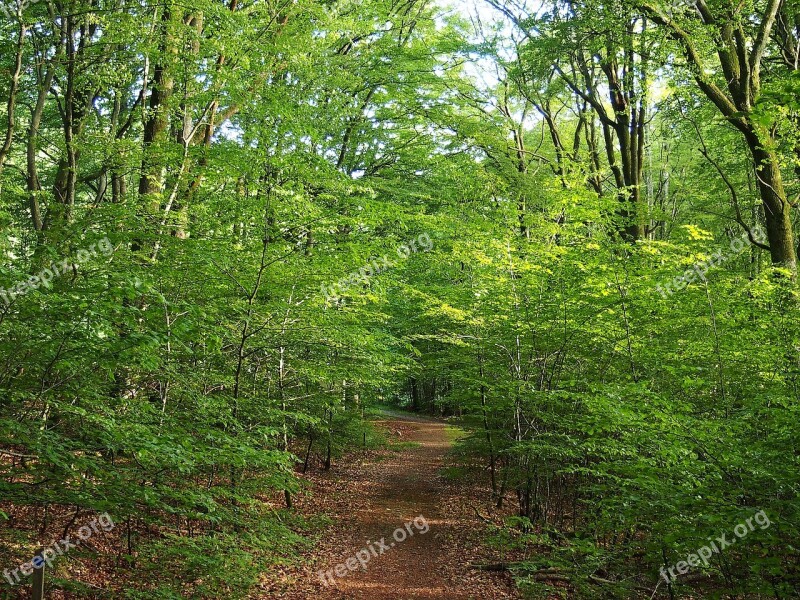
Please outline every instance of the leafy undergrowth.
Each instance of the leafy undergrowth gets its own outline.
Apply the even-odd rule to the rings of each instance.
[[[264,573],[296,568],[302,562],[331,521],[321,513],[303,513],[285,509],[281,483],[288,483],[252,475],[238,482],[238,492],[230,492],[226,478],[216,478],[213,483],[216,502],[197,506],[196,518],[189,520],[156,511],[142,511],[140,518],[116,522],[109,531],[100,531],[56,560],[47,571],[47,599],[52,600],[79,598],[105,598],[136,600],[195,598],[202,599],[237,599],[250,597],[260,589]],[[29,524],[42,519],[35,508],[4,503],[0,515],[5,521],[0,542],[0,564],[13,568],[31,557],[43,541],[48,545],[61,539],[67,530],[75,537],[74,531],[81,525],[90,521],[94,515],[85,511],[77,513],[67,507],[52,506],[47,509],[47,532],[32,528]],[[401,449],[404,445],[368,423],[351,422],[342,427],[330,451],[335,460],[350,460],[349,456],[370,455],[389,449]],[[324,453],[312,452],[308,477],[300,473],[302,461],[297,462],[296,480],[288,486],[297,494],[313,485],[314,473],[322,473]],[[0,600],[16,600],[30,597],[31,577],[14,586],[0,578]],[[347,452],[347,446],[360,449]]]
[[[768,598],[764,595],[735,593],[726,588],[721,580],[702,572],[692,574],[684,580],[673,582],[671,591],[664,580],[617,547],[609,548],[604,547],[591,538],[565,534],[533,523],[527,518],[507,515],[498,523],[492,524],[486,539],[487,546],[493,548],[498,558],[497,564],[512,572],[516,583],[525,596],[533,600],[593,600],[599,598],[650,600],[655,598],[708,599],[745,599]]]
[[[283,511],[254,521],[247,530],[192,538],[169,535],[149,545],[142,553],[142,561],[138,572],[152,583],[127,592],[124,597],[133,600],[196,598],[245,598],[251,589],[258,584],[261,573],[269,569],[297,562],[301,549],[309,545],[309,535],[321,525]]]
[[[245,598],[259,581],[260,574],[266,570],[297,563],[303,550],[312,543],[315,534],[326,525],[325,518],[309,518],[283,510],[277,511],[262,502],[240,510],[240,527],[193,534],[151,531],[146,540],[138,531],[136,549],[130,554],[118,550],[126,544],[124,526],[92,537],[83,545],[71,550],[47,570],[47,598],[51,600],[74,598],[122,598],[136,600],[194,598]],[[30,578],[13,587],[4,582],[0,597],[6,600],[30,597]]]

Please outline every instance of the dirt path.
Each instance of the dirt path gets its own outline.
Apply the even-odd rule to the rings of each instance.
[[[401,440],[412,443],[398,451],[387,452],[356,465],[341,465],[317,482],[314,497],[332,498],[335,524],[316,549],[308,572],[287,575],[281,590],[275,589],[263,598],[343,600],[347,599],[450,600],[518,598],[508,575],[469,570],[469,562],[483,558],[482,539],[484,524],[476,518],[470,499],[481,493],[466,483],[446,481],[441,472],[452,438],[442,423],[391,416],[381,424]],[[346,571],[345,577],[336,576],[337,564],[340,574]]]

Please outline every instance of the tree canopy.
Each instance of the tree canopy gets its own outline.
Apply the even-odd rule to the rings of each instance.
[[[548,593],[531,573],[550,565],[569,570],[573,597],[647,597],[791,598],[800,594],[797,540],[800,530],[800,324],[796,281],[800,182],[800,4],[795,0],[579,0],[444,2],[425,0],[157,0],[36,0],[6,3],[0,18],[0,444],[0,559],[16,566],[47,538],[80,523],[82,515],[108,512],[119,526],[118,570],[129,598],[246,597],[266,568],[303,545],[308,525],[291,510],[307,468],[328,468],[374,435],[367,417],[373,408],[389,405],[456,419],[469,434],[459,442],[460,455],[491,483],[493,502],[516,515],[507,526],[538,555],[514,572],[528,594]],[[696,569],[705,577],[661,580],[658,573],[760,511],[770,522]],[[65,565],[60,585],[81,597],[92,597]],[[167,557],[174,582],[143,577]],[[0,579],[0,595],[19,591]]]

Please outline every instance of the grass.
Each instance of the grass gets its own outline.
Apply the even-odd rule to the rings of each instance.
[[[449,441],[455,442],[467,435],[467,432],[460,428],[452,425],[446,425],[445,429],[445,433]]]
[[[418,442],[410,441],[396,441],[398,442],[391,441],[389,446],[390,450],[398,452],[403,450],[417,448],[422,446],[422,444]]]

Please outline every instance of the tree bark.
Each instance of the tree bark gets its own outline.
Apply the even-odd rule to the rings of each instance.
[[[780,161],[776,148],[775,125],[763,127],[753,120],[752,110],[759,98],[761,89],[760,79],[761,65],[766,46],[771,38],[771,33],[777,22],[781,0],[769,0],[762,14],[753,16],[759,18],[755,34],[751,38],[746,35],[741,22],[724,15],[720,18],[713,14],[704,0],[696,0],[698,17],[714,34],[714,41],[717,45],[717,61],[725,76],[726,88],[721,88],[708,76],[705,64],[692,36],[680,24],[646,1],[640,6],[657,24],[661,25],[680,46],[699,87],[725,118],[744,136],[753,160],[759,194],[762,200],[772,263],[777,266],[784,266],[796,276],[797,258],[791,214],[791,206],[787,198],[780,167]]]
[[[24,23],[20,22],[18,39],[15,56],[14,67],[11,80],[8,99],[6,104],[7,118],[5,139],[0,149],[0,193],[2,190],[2,178],[3,170],[6,158],[11,149],[15,127],[15,118],[16,102],[22,68],[25,40],[27,32],[27,27]]]

